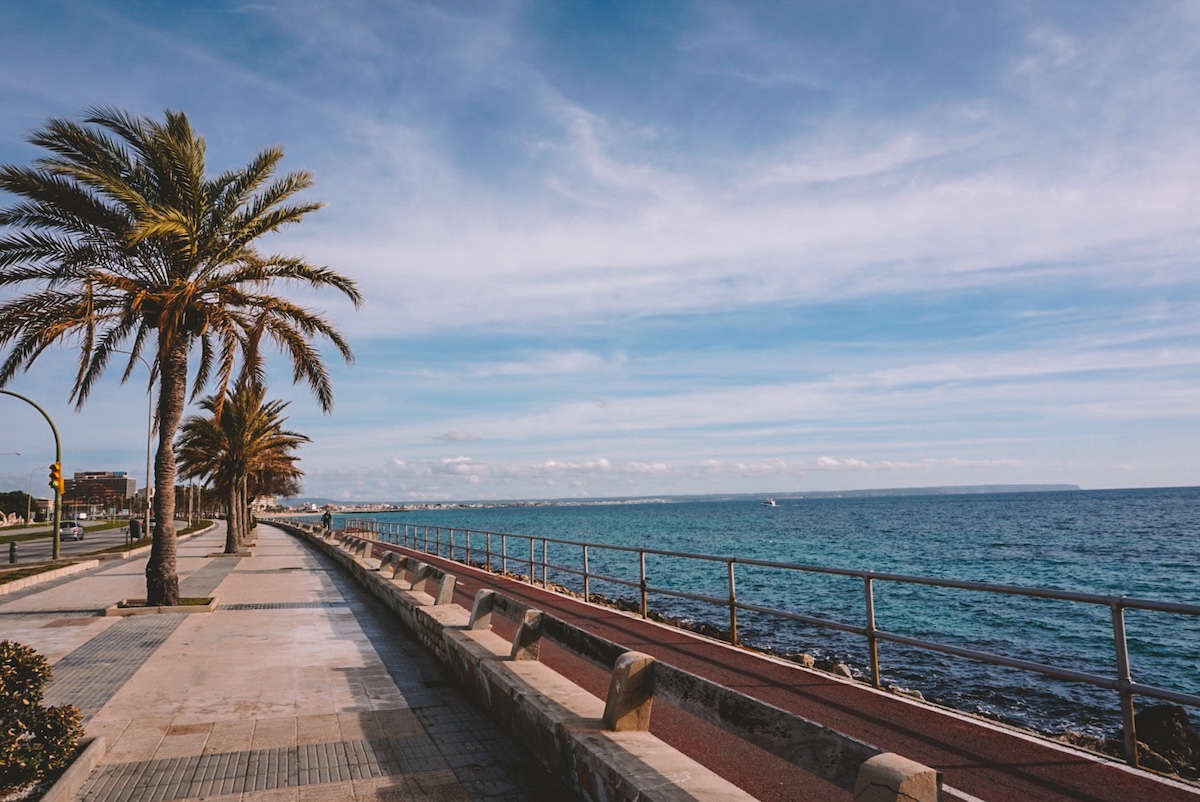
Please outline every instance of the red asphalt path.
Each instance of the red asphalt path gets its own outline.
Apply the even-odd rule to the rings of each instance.
[[[637,617],[420,552],[380,543],[376,547],[408,554],[454,574],[458,578],[456,602],[469,609],[476,590],[489,587],[595,634],[874,745],[942,771],[946,786],[987,802],[1017,802],[1081,800],[1105,802],[1199,802],[1200,790],[1173,783],[1039,739],[803,668]],[[851,794],[673,707],[655,704],[650,729],[663,740],[765,802],[850,799]],[[542,646],[541,661],[599,697],[606,695],[609,674],[549,643]],[[511,624],[495,616],[494,629],[511,637]]]

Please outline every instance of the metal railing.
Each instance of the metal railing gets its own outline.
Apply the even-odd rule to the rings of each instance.
[[[510,575],[510,562],[527,569],[523,580],[549,588],[549,570],[580,578],[585,598],[590,598],[593,580],[637,590],[639,597],[639,611],[643,619],[649,615],[648,596],[654,594],[721,606],[728,614],[730,642],[738,645],[738,611],[747,611],[861,636],[866,640],[872,686],[881,686],[878,642],[886,641],[1115,691],[1119,695],[1126,760],[1137,766],[1137,749],[1133,697],[1141,696],[1200,708],[1200,696],[1132,681],[1124,611],[1133,609],[1200,617],[1200,606],[1120,596],[942,579],[874,571],[847,569],[584,542],[547,537],[415,524],[379,522],[373,519],[354,516],[344,520],[345,532],[369,534],[379,540],[454,560]],[[875,585],[882,582],[927,586],[1097,605],[1110,609],[1116,677],[1110,677],[878,629],[875,620]],[[737,565],[852,578],[862,581],[865,622],[857,625],[741,601],[737,595]],[[723,564],[727,594],[723,597],[649,585],[646,566],[647,555]],[[632,554],[637,556],[638,579],[603,575],[590,570],[590,554],[599,551]],[[570,566],[550,561],[551,544],[579,551],[579,562]],[[528,546],[518,556],[509,549],[510,540]]]

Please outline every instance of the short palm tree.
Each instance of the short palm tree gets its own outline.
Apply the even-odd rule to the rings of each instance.
[[[26,286],[29,290],[0,304],[0,347],[8,348],[0,367],[0,388],[54,344],[66,342],[79,348],[79,368],[70,397],[81,407],[114,354],[129,353],[122,380],[133,374],[136,356],[146,353],[160,382],[157,404],[158,444],[154,473],[157,488],[174,488],[176,468],[173,444],[188,395],[190,356],[199,351],[190,389],[193,401],[215,379],[221,400],[237,374],[261,379],[264,370],[260,346],[265,339],[290,357],[294,381],[306,380],[324,411],[333,406],[329,376],[314,340],[328,340],[348,363],[353,358],[348,344],[327,319],[271,291],[281,281],[337,290],[358,305],[362,299],[353,280],[295,257],[262,253],[255,245],[260,238],[300,220],[321,204],[290,200],[313,183],[304,171],[271,177],[284,154],[279,147],[264,150],[245,166],[213,176],[207,174],[204,139],[194,133],[185,114],[167,111],[162,121],[104,108],[91,110],[82,123],[53,118],[29,140],[49,153],[28,167],[0,166],[0,187],[19,199],[0,214],[0,287]],[[178,604],[173,493],[165,492],[154,497],[156,524],[146,576],[149,604]]]
[[[299,458],[294,452],[309,437],[282,428],[286,419],[280,415],[288,404],[280,400],[266,401],[263,387],[251,383],[240,383],[222,400],[213,395],[199,402],[208,415],[189,416],[183,423],[177,447],[180,472],[185,477],[201,479],[222,496],[226,510],[227,534],[225,552],[236,553],[249,535],[249,505],[263,489],[297,482],[302,474],[296,464]]]

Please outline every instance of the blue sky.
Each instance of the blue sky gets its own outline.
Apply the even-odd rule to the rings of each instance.
[[[247,162],[259,148],[283,144],[286,168],[312,170],[325,209],[267,244],[353,275],[368,298],[360,312],[331,296],[305,297],[337,321],[357,352],[354,366],[333,365],[337,405],[329,417],[275,365],[271,393],[290,400],[291,424],[314,439],[303,451],[306,494],[343,499],[424,500],[762,492],[967,484],[1068,482],[1091,488],[1200,484],[1200,274],[1200,105],[1200,6],[1185,2],[447,2],[44,2],[0,5],[0,163],[25,163],[38,156],[26,137],[47,119],[107,104],[150,116],[182,109],[206,138],[213,171]],[[145,382],[104,382],[78,414],[68,406],[73,354],[63,349],[8,386],[43,401],[65,434],[67,470],[145,470]],[[0,481],[21,488],[45,461],[45,424],[10,399],[2,417]]]

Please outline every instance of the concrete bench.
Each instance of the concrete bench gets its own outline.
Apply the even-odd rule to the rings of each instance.
[[[402,574],[407,572],[410,577],[408,590],[418,592],[425,592],[430,579],[437,582],[436,592],[431,594],[435,605],[452,604],[456,583],[456,577],[434,566],[389,550],[383,557],[379,569],[380,574],[390,572],[390,578],[395,581],[402,580]]]
[[[490,629],[493,614],[501,613],[518,624],[508,652],[510,661],[538,660],[543,636],[578,656],[612,671],[602,718],[604,730],[648,732],[654,698],[682,709],[853,793],[855,802],[934,802],[941,798],[941,776],[936,770],[893,753],[888,753],[859,740],[660,661],[647,654],[628,650],[489,589],[477,591],[467,629],[474,631]]]

